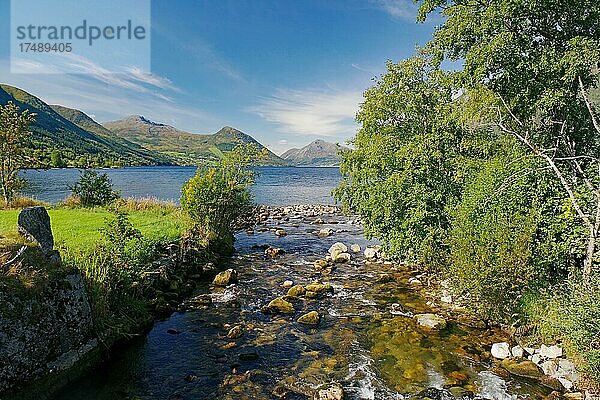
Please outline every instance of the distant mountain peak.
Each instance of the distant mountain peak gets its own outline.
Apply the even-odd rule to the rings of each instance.
[[[321,139],[316,139],[300,149],[292,148],[281,155],[282,158],[296,165],[309,165],[326,166],[339,165],[341,159],[338,153],[340,146]]]
[[[127,117],[123,120],[129,121],[138,122],[149,125],[158,126],[167,126],[167,125],[160,123],[155,122],[147,118],[142,115],[131,115]]]

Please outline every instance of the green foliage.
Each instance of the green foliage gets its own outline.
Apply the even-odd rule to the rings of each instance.
[[[345,208],[361,215],[367,235],[382,239],[389,253],[403,259],[435,267],[442,264],[446,247],[445,239],[449,225],[448,206],[456,201],[460,192],[461,182],[458,172],[457,158],[460,154],[461,132],[449,116],[452,97],[452,88],[446,74],[430,66],[425,59],[418,57],[395,64],[388,63],[388,72],[365,94],[365,98],[357,117],[362,126],[353,143],[355,149],[342,152],[341,170],[344,180],[335,192],[336,197],[343,202]]]
[[[53,150],[51,154],[50,162],[52,167],[59,168],[63,168],[67,167],[67,164],[63,158],[62,153],[60,150]]]
[[[215,245],[220,246],[222,251],[230,253],[233,249],[233,229],[236,222],[251,211],[253,207],[252,197],[249,188],[253,183],[255,173],[247,167],[252,161],[264,155],[261,151],[254,146],[250,144],[237,147],[223,157],[216,167],[198,168],[197,174],[184,184],[182,190],[181,205],[191,218],[196,229],[200,231],[207,245]]]
[[[100,206],[106,205],[115,200],[119,197],[118,193],[113,190],[112,182],[106,173],[101,173],[91,170],[84,170],[81,174],[79,180],[75,183],[71,189],[72,193],[80,199],[80,204],[85,207]]]
[[[30,155],[26,146],[26,141],[29,135],[29,127],[35,120],[36,114],[30,113],[27,109],[21,112],[19,107],[10,101],[5,105],[0,105],[0,186],[5,204],[5,206],[9,206],[15,196],[16,191],[24,186],[25,181],[17,176],[18,172],[25,167],[30,165],[33,160]]]
[[[600,301],[600,279],[596,276],[590,282],[586,284],[574,279],[568,281],[544,291],[540,295],[528,297],[526,312],[528,318],[536,327],[537,340],[549,342],[560,340],[570,354],[578,356],[583,362],[580,363],[589,374],[594,377],[600,376],[600,309],[598,305]]]

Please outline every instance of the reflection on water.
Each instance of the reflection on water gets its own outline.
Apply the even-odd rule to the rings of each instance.
[[[339,167],[261,167],[256,169],[259,174],[253,190],[256,201],[260,204],[278,205],[289,204],[329,204],[333,202],[331,195],[332,189],[337,186],[340,179]],[[101,170],[109,175],[116,189],[125,197],[154,197],[164,200],[178,201],[180,197],[181,187],[183,183],[194,175],[196,167],[128,167],[120,169],[105,169]],[[28,180],[28,185],[23,194],[52,203],[57,203],[64,199],[70,192],[70,188],[77,180],[79,176],[79,171],[75,169],[52,169],[44,171],[28,170],[20,175]]]

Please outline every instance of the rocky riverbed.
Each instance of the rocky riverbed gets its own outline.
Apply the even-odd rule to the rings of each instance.
[[[488,328],[481,322],[470,318],[432,295],[426,276],[405,266],[384,260],[377,244],[364,238],[359,219],[343,216],[335,206],[290,206],[275,208],[265,207],[260,210],[255,225],[237,234],[237,253],[226,270],[213,280],[201,283],[192,297],[181,305],[179,311],[157,323],[149,334],[124,350],[115,352],[112,359],[80,381],[73,383],[56,395],[55,399],[303,399],[488,399],[492,400],[560,398],[556,389],[537,378],[518,376],[490,353],[494,344],[511,342],[508,333]],[[507,359],[513,354],[500,354]]]

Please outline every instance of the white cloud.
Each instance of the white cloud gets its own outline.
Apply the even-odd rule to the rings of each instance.
[[[278,89],[271,97],[261,98],[257,105],[250,107],[248,111],[256,113],[264,119],[279,126],[277,130],[284,133],[303,135],[336,136],[345,138],[353,136],[357,127],[354,117],[362,100],[362,91],[352,90],[343,91],[330,89],[326,90],[304,90]]]
[[[283,140],[279,140],[277,143],[280,145],[286,145],[288,144],[288,140],[282,139]]]
[[[371,0],[376,4],[384,11],[394,18],[401,19],[406,19],[410,20],[415,21],[418,13],[418,6],[411,0]]]

